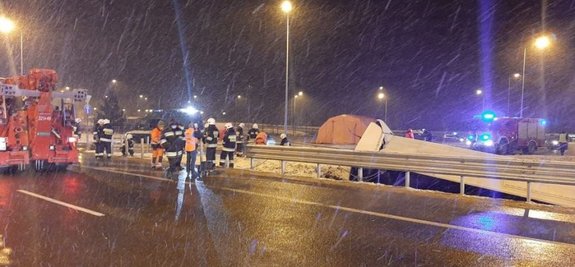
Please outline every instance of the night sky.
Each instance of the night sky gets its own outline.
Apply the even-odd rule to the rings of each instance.
[[[554,129],[575,129],[575,1],[462,0],[456,1],[432,0],[307,0],[293,2],[295,8],[291,17],[291,73],[290,102],[296,92],[303,91],[305,96],[297,101],[298,124],[319,125],[330,116],[348,113],[384,118],[383,105],[376,98],[378,86],[384,86],[389,100],[388,113],[390,128],[397,129],[426,127],[436,130],[461,129],[464,121],[481,112],[482,100],[474,91],[481,87],[486,93],[485,105],[503,116],[507,113],[508,76],[522,71],[523,49],[527,45],[525,86],[526,102],[525,116],[546,117]],[[283,124],[286,18],[279,8],[280,1],[224,0],[14,0],[1,2],[1,13],[15,20],[24,33],[24,69],[32,67],[54,68],[60,74],[61,86],[89,89],[98,103],[109,90],[118,91],[121,105],[134,115],[137,108],[182,108],[193,95],[198,95],[197,106],[218,120],[238,120]],[[0,65],[0,75],[7,76],[19,72],[19,38],[17,32],[1,39],[6,43],[0,50],[0,57],[6,64]],[[542,32],[554,34],[555,39],[551,47],[543,52],[533,49],[532,39]],[[518,115],[521,80],[512,80],[511,115]],[[139,94],[149,96],[148,104],[138,101]],[[118,85],[112,86],[111,79],[118,79]]]

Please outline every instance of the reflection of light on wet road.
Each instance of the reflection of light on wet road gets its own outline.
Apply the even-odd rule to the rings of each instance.
[[[96,216],[100,217],[105,216],[104,214],[84,208],[64,202],[54,199],[37,194],[24,190],[17,190],[17,193],[18,192],[47,201],[56,204],[73,209],[79,211],[80,211]]]

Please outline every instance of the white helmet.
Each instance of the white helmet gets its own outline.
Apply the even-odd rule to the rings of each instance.
[[[254,123],[253,126],[254,129],[258,129],[258,124],[256,123]]]
[[[209,126],[208,122],[207,124],[206,122],[204,125],[204,128],[208,128]]]
[[[225,124],[225,128],[228,129],[233,128],[233,127],[232,123],[229,122]]]
[[[208,124],[211,125],[215,125],[216,123],[215,119],[213,118],[209,118],[207,121]]]
[[[103,122],[105,124],[109,124],[110,122],[110,120],[108,119],[104,119]]]
[[[100,119],[96,122],[101,125],[104,124],[104,119]]]
[[[244,123],[240,123],[239,126],[239,127],[244,128],[245,126],[245,124]]]
[[[283,139],[287,137],[288,136],[284,133],[282,133],[281,135],[280,133],[280,138]]]
[[[128,139],[132,139],[133,137],[133,135],[131,134],[127,134],[126,137]]]
[[[81,119],[80,118],[76,118],[75,121],[77,123],[81,123]]]

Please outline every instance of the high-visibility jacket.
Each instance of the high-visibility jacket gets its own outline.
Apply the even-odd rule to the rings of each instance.
[[[235,151],[236,147],[236,134],[234,129],[232,128],[230,128],[226,130],[226,131],[223,138],[223,146],[222,150],[227,152],[231,152]]]
[[[196,150],[197,148],[198,139],[195,135],[195,130],[192,128],[187,128],[185,132],[185,142],[186,140],[185,147],[185,151],[188,152],[192,152]]]
[[[207,148],[213,148],[217,147],[219,132],[216,126],[214,125],[209,125],[208,128],[205,129],[204,136],[204,141],[207,145]]]
[[[151,131],[150,135],[150,139],[151,145],[153,149],[157,149],[161,148],[160,143],[161,138],[162,134],[162,130],[160,128],[156,127]]]
[[[111,125],[109,124],[105,124],[104,126],[103,124],[102,130],[99,134],[99,140],[102,142],[112,142],[112,138],[114,131]]]
[[[263,145],[267,144],[267,134],[265,132],[261,132],[259,133],[258,133],[255,139],[255,144],[263,144]]]

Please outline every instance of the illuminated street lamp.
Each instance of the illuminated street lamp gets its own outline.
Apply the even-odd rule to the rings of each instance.
[[[237,98],[240,99],[243,97],[240,95],[238,95]]]
[[[290,1],[284,1],[281,5],[281,9],[286,15],[286,52],[285,85],[285,95],[284,118],[284,132],[287,133],[288,115],[288,106],[289,76],[289,39],[290,19],[289,15],[293,8],[293,6]]]
[[[117,82],[116,78],[115,80],[114,78],[112,81],[113,84],[116,84]]]
[[[522,79],[521,96],[520,113],[519,117],[523,117],[524,104],[524,100],[525,78],[526,59],[527,55],[527,46],[524,47],[523,67],[522,76],[521,74]],[[543,50],[547,48],[551,45],[552,40],[550,36],[545,35],[541,35],[535,39],[533,44],[537,49],[542,50]]]
[[[0,16],[0,32],[5,33],[3,34],[8,34],[14,30],[16,29],[15,25],[13,21],[7,18],[2,16],[1,18]],[[20,32],[20,75],[23,75],[23,33],[21,29]]]
[[[66,86],[65,89],[67,91],[71,90],[70,89],[70,87]]]
[[[139,98],[143,98],[144,96],[143,95],[139,95]]]

